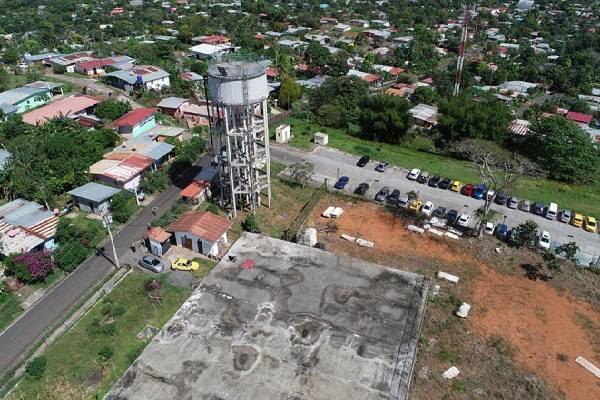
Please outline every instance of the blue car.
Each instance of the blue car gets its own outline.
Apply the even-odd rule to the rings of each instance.
[[[453,209],[449,211],[448,212],[446,216],[447,220],[447,222],[451,224],[455,222],[458,217],[458,211]]]
[[[483,199],[483,197],[486,191],[487,190],[485,185],[483,184],[478,184],[475,189],[472,195],[472,197],[476,198],[477,199]]]
[[[342,191],[349,182],[349,177],[345,176],[341,176],[338,181],[335,183],[334,188]]]
[[[507,225],[503,224],[499,224],[496,229],[496,237],[501,240],[505,240],[507,238],[508,234],[508,229]]]

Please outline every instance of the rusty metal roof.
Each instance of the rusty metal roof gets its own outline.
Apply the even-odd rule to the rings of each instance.
[[[188,232],[196,236],[206,240],[212,243],[216,242],[222,234],[226,232],[231,227],[232,222],[222,217],[209,212],[202,212],[200,213],[192,211],[184,214],[168,228],[169,231],[174,232]]]

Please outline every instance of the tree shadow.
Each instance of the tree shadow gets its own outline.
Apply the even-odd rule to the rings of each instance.
[[[530,280],[535,281],[539,279],[545,282],[551,281],[553,277],[541,271],[541,267],[538,265],[534,265],[526,263],[519,266],[525,271],[525,277]]]

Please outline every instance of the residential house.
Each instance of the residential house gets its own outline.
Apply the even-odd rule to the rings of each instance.
[[[379,39],[384,40],[388,39],[391,35],[391,32],[387,30],[368,29],[364,31],[363,30],[362,34],[367,37],[371,39]]]
[[[168,97],[161,100],[157,105],[157,106],[163,114],[168,115],[174,117],[176,113],[182,105],[184,103],[189,101],[183,98],[175,97]]]
[[[218,35],[214,35],[210,36],[201,37],[199,42],[206,44],[214,45],[229,44],[231,41],[231,39],[227,37]]]
[[[129,92],[135,90],[161,90],[165,87],[170,87],[170,74],[156,66],[143,65],[141,66],[136,66],[130,70],[119,70],[106,74],[111,85]]]
[[[332,25],[336,25],[339,23],[338,19],[330,17],[323,17],[320,19],[320,23],[325,25],[326,24]]]
[[[129,151],[125,152],[112,153],[105,155],[103,159],[90,166],[89,172],[99,181],[113,185],[123,189],[131,190],[136,190],[139,186],[142,173],[151,169],[156,160],[150,157],[135,152]]]
[[[201,60],[213,59],[220,60],[223,55],[230,53],[234,51],[234,47],[228,44],[209,44],[203,43],[189,48],[189,50],[192,54],[193,58]]]
[[[71,197],[74,203],[80,210],[91,213],[97,214],[108,213],[110,198],[121,191],[121,189],[92,182],[91,182],[67,192]]]
[[[160,256],[164,255],[170,248],[171,244],[170,240],[173,235],[160,227],[153,227],[148,233],[148,243],[150,251],[153,255]]]
[[[213,107],[210,103],[204,102],[200,104],[191,103],[188,101],[182,104],[176,112],[174,116],[177,119],[183,124],[190,128],[197,126],[209,126],[209,120],[216,122],[223,117],[223,111]]]
[[[419,104],[408,111],[413,115],[416,124],[430,129],[437,124],[437,120],[438,110],[436,106],[432,106],[424,104]]]
[[[215,184],[218,177],[217,171],[219,170],[214,166],[204,166],[201,170],[193,179],[193,181],[185,188],[180,192],[180,196],[185,199],[189,200],[194,204],[199,204],[211,196],[211,187]]]
[[[593,115],[591,115],[570,111],[566,113],[566,117],[574,122],[578,125],[583,125],[588,126],[593,119]]]
[[[349,25],[362,28],[367,28],[369,27],[369,23],[367,20],[353,19],[349,21]]]
[[[118,56],[114,57],[110,57],[99,59],[78,63],[75,65],[74,72],[92,77],[93,76],[100,76],[106,74],[108,68],[116,64],[124,64],[128,65],[130,70],[133,66],[133,63],[136,61],[132,58],[127,56]],[[116,69],[128,69],[128,68],[124,68],[124,65],[120,65],[120,68]]]
[[[32,125],[42,125],[49,120],[60,117],[65,117],[77,120],[80,117],[93,114],[93,110],[100,100],[86,95],[76,95],[70,97],[64,98],[46,105],[42,107],[23,114],[23,121]]]
[[[0,107],[2,107],[6,115],[9,115],[13,113],[23,113],[29,110],[48,103],[53,99],[54,95],[53,88],[60,86],[60,84],[51,84],[45,87],[42,84],[46,82],[39,81],[0,93]],[[1,105],[7,105],[5,107]]]
[[[1,206],[0,207],[0,254],[4,257],[12,254],[37,250],[50,250],[56,247],[54,240],[59,218],[53,211],[48,210],[39,204],[22,199],[17,199]]]
[[[225,247],[228,242],[227,237],[227,232],[233,222],[210,212],[202,212],[200,213],[191,211],[185,213],[166,230],[173,233],[177,245],[190,249],[198,253],[215,257],[217,257]]]
[[[142,134],[156,126],[156,120],[154,114],[159,108],[138,108],[124,115],[110,124],[112,127],[117,128],[119,134],[124,135],[129,139],[134,138]]]
[[[521,119],[517,119],[509,123],[509,130],[516,134],[516,135],[523,136],[527,135],[530,131],[530,127],[531,123],[529,121]]]
[[[66,55],[54,57],[47,59],[42,60],[47,67],[55,68],[53,67],[58,66],[64,66],[67,72],[73,73],[75,70],[75,65],[79,63],[94,60],[98,57],[93,56],[91,51],[84,51]]]
[[[347,76],[354,76],[358,77],[365,82],[366,82],[370,85],[375,85],[381,82],[381,78],[379,75],[366,73],[356,70],[349,70],[347,74]]]

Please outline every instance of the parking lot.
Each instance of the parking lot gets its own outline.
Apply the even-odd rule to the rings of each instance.
[[[460,213],[464,212],[473,215],[477,209],[483,205],[483,201],[448,190],[430,187],[407,179],[407,175],[409,171],[395,167],[391,168],[384,172],[375,171],[379,161],[372,160],[362,168],[356,165],[358,158],[326,147],[320,147],[308,153],[291,147],[277,145],[273,145],[271,149],[271,156],[274,160],[288,164],[299,162],[309,162],[315,165],[315,173],[313,178],[314,182],[322,182],[327,178],[329,186],[333,186],[340,176],[349,176],[349,182],[344,191],[351,193],[361,183],[366,183],[370,186],[365,196],[373,198],[382,187],[387,186],[392,190],[399,189],[402,195],[412,190],[417,192],[420,200],[433,202],[435,206],[445,206],[448,210],[455,209]],[[574,241],[581,248],[580,261],[586,265],[598,256],[600,239],[597,233],[589,233],[580,228],[554,220],[549,220],[541,216],[500,205],[493,204],[492,209],[497,210],[499,214],[498,224],[505,222],[509,228],[519,225],[529,218],[537,223],[540,231],[546,231],[550,233],[553,246]],[[471,217],[470,226],[474,226],[475,220]],[[427,171],[433,174],[438,171]],[[478,182],[464,182],[474,184]],[[558,204],[559,210],[562,205]],[[537,201],[532,198],[528,200]]]

